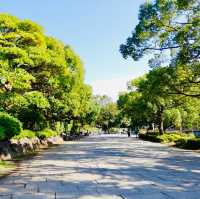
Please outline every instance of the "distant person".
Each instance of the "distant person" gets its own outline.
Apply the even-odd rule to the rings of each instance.
[[[131,135],[130,129],[127,130],[128,137],[132,136]]]

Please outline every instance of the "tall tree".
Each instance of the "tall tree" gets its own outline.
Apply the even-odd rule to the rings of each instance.
[[[173,91],[170,93],[181,94],[186,96],[199,97],[200,95],[200,61],[199,63],[200,55],[200,30],[199,32],[200,24],[200,4],[199,0],[157,0],[153,1],[148,1],[142,5],[141,5],[139,13],[139,22],[132,34],[127,40],[126,44],[122,44],[120,47],[120,51],[125,59],[126,58],[130,57],[137,61],[138,60],[148,53],[153,53],[153,58],[149,60],[152,67],[159,67],[163,65],[167,65],[173,69],[173,73],[170,73],[172,79],[168,83]]]
[[[43,28],[29,20],[21,20],[13,16],[6,14],[0,14],[0,102],[1,110],[11,113],[21,119],[25,128],[36,130],[46,127],[56,128],[56,122],[69,123],[73,120],[80,120],[89,110],[89,105],[92,95],[92,91],[90,87],[84,83],[84,68],[81,60],[77,54],[72,50],[70,46],[64,44],[60,41],[45,35]]]

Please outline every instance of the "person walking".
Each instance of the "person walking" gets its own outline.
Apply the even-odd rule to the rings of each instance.
[[[129,128],[127,131],[128,137],[132,136],[131,135],[131,132]]]

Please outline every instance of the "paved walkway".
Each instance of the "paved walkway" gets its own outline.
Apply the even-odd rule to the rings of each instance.
[[[82,140],[74,142],[67,142],[62,145],[44,152],[32,160],[28,160],[21,164],[19,171],[5,178],[0,181],[0,199],[88,199],[200,199],[200,154],[168,147],[158,144],[138,140],[134,138],[116,137],[105,137],[89,137]]]

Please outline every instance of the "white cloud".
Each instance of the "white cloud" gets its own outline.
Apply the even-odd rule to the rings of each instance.
[[[127,89],[127,83],[129,80],[134,78],[135,77],[128,75],[130,76],[119,77],[108,79],[97,80],[92,82],[91,84],[93,88],[93,93],[96,95],[104,95],[104,94],[109,96],[112,97],[113,100],[116,101],[120,92],[128,90]]]
[[[136,62],[133,62],[133,64],[130,64],[130,68],[127,69],[127,71],[126,75],[120,75],[120,74],[117,70],[112,72],[116,75],[114,75],[112,74],[111,78],[107,79],[104,78],[98,79],[88,82],[93,88],[93,91],[94,95],[106,95],[110,96],[115,102],[118,98],[118,96],[120,92],[127,91],[127,83],[128,81],[136,78],[143,75],[147,72],[149,71],[148,63],[149,57],[146,58],[142,60],[144,61],[140,61],[140,63]],[[103,77],[103,74],[100,74],[98,75]]]

